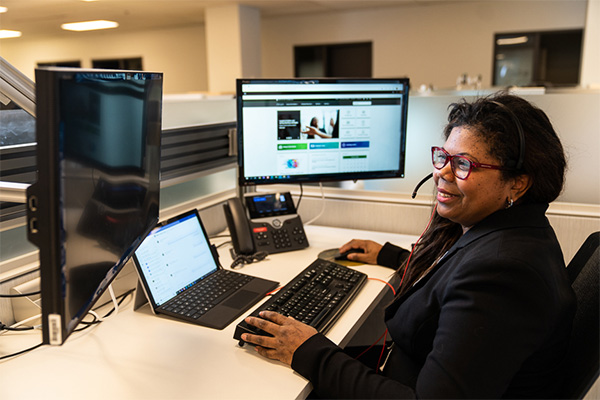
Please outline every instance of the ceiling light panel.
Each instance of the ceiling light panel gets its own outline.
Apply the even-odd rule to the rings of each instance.
[[[23,34],[19,31],[13,30],[0,30],[0,39],[15,38],[21,37],[22,35]]]
[[[61,29],[72,31],[85,31],[116,28],[120,25],[117,22],[104,20],[95,20],[93,21],[87,21],[71,23],[66,23],[61,25]]]

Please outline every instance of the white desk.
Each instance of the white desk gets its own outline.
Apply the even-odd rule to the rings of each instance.
[[[7,399],[27,398],[144,399],[250,399],[281,399],[304,398],[310,391],[310,384],[287,366],[261,357],[250,346],[240,347],[232,337],[235,327],[251,310],[223,330],[210,329],[151,314],[147,305],[137,311],[132,311],[132,297],[121,306],[119,313],[96,326],[70,336],[62,347],[44,346],[24,355],[0,362],[0,394]],[[303,250],[269,256],[265,261],[245,266],[241,272],[280,281],[283,285],[312,262],[322,250],[336,247],[353,238],[371,239],[383,243],[387,240],[407,248],[416,238],[412,236],[309,226],[305,228],[311,246]],[[369,279],[360,294],[326,335],[336,343],[345,345],[363,322],[378,300],[389,288],[382,282]],[[0,355],[10,354],[40,342],[41,334],[37,333],[11,333],[0,336]],[[390,280],[392,270],[381,267],[364,265],[355,268],[374,278]],[[220,251],[224,267],[230,264],[227,247]]]

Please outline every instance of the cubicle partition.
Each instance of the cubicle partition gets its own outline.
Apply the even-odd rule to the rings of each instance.
[[[323,205],[327,210],[313,223],[321,225],[397,233],[419,234],[431,211],[433,186],[430,181],[421,189],[416,199],[409,198],[416,184],[431,171],[429,147],[443,143],[442,130],[447,118],[448,105],[464,97],[469,98],[491,94],[493,90],[412,94],[409,100],[406,177],[401,179],[346,182],[326,186],[323,192],[316,186],[304,186],[302,203],[299,211],[304,221],[309,221],[321,213]],[[194,95],[166,96],[163,108],[163,136],[165,147],[165,164],[161,196],[161,219],[193,207],[201,209],[203,217],[210,221],[208,229],[218,231],[226,226],[220,202],[236,193],[235,149],[231,148],[231,139],[235,132],[235,99],[231,96],[212,96]],[[591,231],[600,230],[600,171],[596,165],[595,156],[600,148],[600,90],[555,89],[521,95],[547,112],[565,146],[569,161],[565,190],[556,203],[551,205],[548,214],[555,227],[567,261]],[[6,293],[14,286],[37,276],[36,267],[37,252],[26,240],[23,217],[20,222],[9,227],[5,221],[0,221],[0,292]],[[0,321],[11,322],[13,313],[8,300],[0,300]],[[291,191],[297,200],[300,191],[298,186],[289,186],[284,189]],[[205,144],[204,150],[187,148],[193,141],[199,149]],[[275,190],[274,186],[263,185],[258,190]],[[220,155],[214,159],[213,149]]]

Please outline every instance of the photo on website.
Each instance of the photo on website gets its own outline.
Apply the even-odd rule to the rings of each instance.
[[[289,140],[300,139],[300,111],[277,111],[277,122],[278,140]]]
[[[314,110],[308,111],[302,113],[302,120],[301,139],[334,139],[339,138],[339,110],[323,109],[318,109]]]
[[[308,111],[302,111],[298,110],[292,111],[277,111],[277,124],[278,140],[335,139],[339,138],[340,124],[339,118],[340,114],[339,109],[332,110],[330,109],[320,109],[312,110]]]

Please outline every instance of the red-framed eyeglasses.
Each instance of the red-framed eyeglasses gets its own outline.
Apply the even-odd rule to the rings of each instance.
[[[508,170],[509,168],[500,166],[480,163],[472,161],[466,157],[459,155],[451,155],[441,147],[431,147],[432,159],[433,167],[440,170],[446,166],[450,162],[452,172],[456,178],[463,180],[468,178],[473,168],[482,168],[500,170]]]

